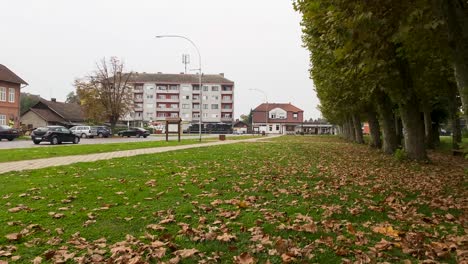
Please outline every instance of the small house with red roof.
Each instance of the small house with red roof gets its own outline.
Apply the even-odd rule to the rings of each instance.
[[[303,120],[303,110],[295,106],[290,103],[263,103],[255,108],[252,112],[252,122],[253,130],[260,133],[265,132],[268,134],[294,134],[297,126],[302,124]]]

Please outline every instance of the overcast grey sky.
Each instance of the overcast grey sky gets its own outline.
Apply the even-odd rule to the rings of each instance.
[[[125,60],[128,71],[178,73],[184,70],[180,55],[190,53],[192,68],[196,68],[198,63],[195,51],[189,44],[181,39],[154,39],[155,34],[180,34],[190,38],[198,45],[202,55],[203,73],[225,73],[225,77],[235,82],[235,116],[240,116],[264,101],[262,93],[248,90],[252,88],[264,90],[268,95],[269,102],[291,103],[303,109],[307,118],[321,117],[317,107],[318,102],[308,73],[309,65],[309,52],[301,46],[300,15],[293,10],[292,0],[160,0],[85,0],[75,1],[53,0],[0,0],[1,15],[0,20],[0,63],[6,65],[31,85],[23,90],[47,98],[55,97],[59,100],[64,100],[67,94],[74,90],[73,83],[75,78],[86,76],[94,70],[96,61],[103,57],[116,56]]]

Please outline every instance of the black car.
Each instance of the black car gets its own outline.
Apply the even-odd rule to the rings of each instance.
[[[105,126],[92,126],[91,128],[91,132],[93,136],[97,136],[101,138],[106,138],[112,135],[111,130]]]
[[[80,141],[80,137],[74,134],[68,129],[62,126],[48,126],[46,127],[41,127],[34,130],[31,135],[31,138],[34,144],[38,144],[43,141],[48,142],[52,145],[60,144],[64,142],[70,142],[77,145]]]
[[[136,136],[137,138],[142,137],[146,138],[146,137],[150,135],[149,131],[146,130],[142,128],[130,128],[130,129],[118,132],[118,135],[122,137],[126,136],[128,137],[132,136]]]
[[[6,139],[9,141],[11,141],[16,138],[19,137],[19,132],[18,130],[5,125],[0,125],[0,140],[5,139]]]

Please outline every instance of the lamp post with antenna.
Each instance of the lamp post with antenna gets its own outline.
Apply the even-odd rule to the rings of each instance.
[[[200,99],[199,120],[199,140],[201,143],[201,138],[202,138],[201,134],[202,114],[202,106],[203,102],[202,91],[202,64],[201,55],[199,50],[197,46],[192,40],[187,37],[180,35],[157,35],[156,38],[180,38],[185,40],[191,43],[196,50],[199,58],[199,68],[194,70],[199,70],[199,83]]]
[[[267,135],[268,129],[269,110],[268,108],[269,108],[267,93],[264,90],[252,88],[248,90],[255,91],[259,92],[263,94],[265,98],[266,107],[265,114],[265,119],[266,117],[265,124],[266,128],[265,129],[265,135]]]

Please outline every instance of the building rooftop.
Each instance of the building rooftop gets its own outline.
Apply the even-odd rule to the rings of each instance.
[[[154,73],[133,73],[131,79],[130,77],[131,82],[136,82],[136,83],[140,82],[169,83],[186,83],[195,84],[199,83],[199,74],[176,74]],[[224,84],[228,84],[232,85],[234,82],[224,77],[224,74],[202,74],[202,83]]]
[[[259,112],[261,112],[270,111],[276,108],[280,108],[286,111],[295,112],[303,112],[303,110],[295,106],[290,103],[263,103],[261,104],[252,111]]]
[[[0,65],[0,81],[2,81],[19,84],[23,84],[27,85],[28,83],[26,82],[13,72],[5,66],[1,64]]]

